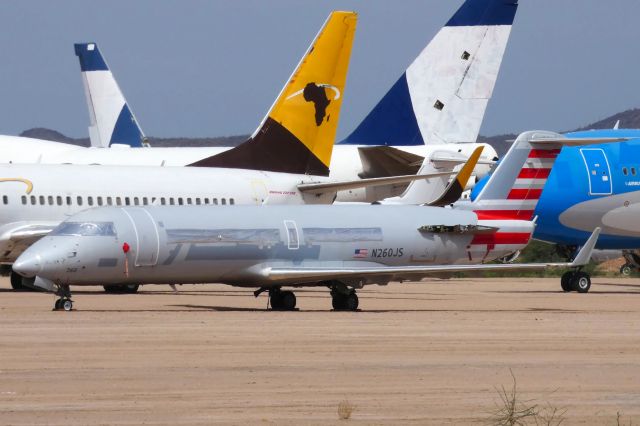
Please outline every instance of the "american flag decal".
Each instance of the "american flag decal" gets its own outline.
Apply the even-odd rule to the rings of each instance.
[[[355,249],[353,258],[366,258],[368,255],[368,249]]]

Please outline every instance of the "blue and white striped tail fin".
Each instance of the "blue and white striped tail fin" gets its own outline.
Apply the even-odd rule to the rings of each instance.
[[[89,133],[92,147],[109,147],[114,144],[128,145],[132,147],[139,147],[146,146],[145,137],[118,84],[95,43],[78,43],[74,45],[80,63],[82,78],[90,116],[90,122]]]
[[[402,146],[430,144],[476,142],[488,102],[492,95],[518,6],[518,0],[466,0],[456,13],[419,55],[400,78],[352,133],[341,144]]]

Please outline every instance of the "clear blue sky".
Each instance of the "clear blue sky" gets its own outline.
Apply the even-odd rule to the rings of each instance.
[[[356,10],[360,17],[339,133],[342,138],[356,125],[461,4],[463,0],[344,1],[260,0],[194,1],[122,0],[95,1],[79,0],[22,0],[0,2],[1,63],[0,68],[0,134],[15,134],[35,126],[51,127],[73,137],[86,136],[88,120],[73,43],[80,41],[98,42],[147,135],[159,136],[217,136],[252,133],[331,9]],[[488,135],[536,128],[568,130],[640,104],[640,46],[640,1],[632,0],[522,0],[495,92],[481,133]]]

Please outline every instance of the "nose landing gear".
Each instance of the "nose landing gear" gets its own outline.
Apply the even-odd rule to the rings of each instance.
[[[71,311],[73,308],[73,302],[71,299],[71,294],[70,289],[68,285],[58,285],[57,284],[55,294],[60,297],[56,301],[54,305],[54,310],[58,310]]]

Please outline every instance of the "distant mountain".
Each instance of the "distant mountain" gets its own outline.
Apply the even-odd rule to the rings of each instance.
[[[616,122],[620,121],[620,128],[636,129],[640,129],[640,109],[630,109],[616,114],[599,121],[595,122],[574,130],[569,130],[566,132],[573,131],[578,131],[594,129],[611,129],[615,126]],[[515,134],[506,134],[491,137],[479,136],[478,142],[482,142],[487,143],[494,147],[500,157],[504,155],[511,144],[506,141],[513,140],[518,136]]]
[[[149,143],[155,147],[196,147],[219,146],[236,146],[246,140],[250,136],[246,135],[203,138],[164,138],[148,137]],[[600,129],[612,128],[619,119],[621,128],[640,128],[640,109],[630,109],[575,130]],[[35,138],[60,142],[83,146],[89,146],[89,142],[88,138],[82,138],[76,139],[68,137],[54,130],[43,128],[33,128],[23,132],[20,136]],[[507,134],[488,137],[479,136],[478,142],[488,143],[495,148],[499,156],[503,156],[511,145],[507,141],[516,139],[517,135],[513,134]]]
[[[250,136],[246,135],[239,136],[218,137],[204,138],[163,138],[149,137],[147,138],[150,144],[155,147],[197,147],[220,146],[235,146],[245,141]],[[21,133],[20,136],[66,143],[88,147],[90,143],[88,138],[80,138],[76,139],[68,137],[57,131],[45,128],[32,128]]]

